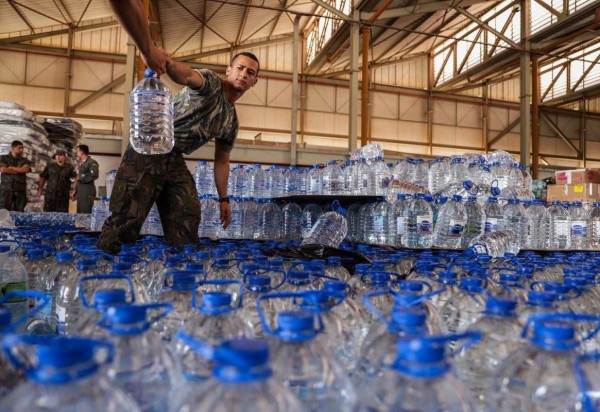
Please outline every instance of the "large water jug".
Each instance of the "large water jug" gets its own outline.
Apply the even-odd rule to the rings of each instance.
[[[154,155],[170,153],[174,146],[174,133],[172,97],[170,90],[158,77],[154,77],[154,71],[148,69],[144,72],[144,77],[134,88],[130,94],[130,143],[136,152],[149,155]]]
[[[16,254],[16,242],[13,250],[9,242],[0,245],[0,298],[12,291],[23,291],[28,289],[28,273]],[[3,303],[4,308],[9,310],[13,320],[19,319],[26,314],[29,308],[28,299],[22,296],[16,296]],[[16,330],[20,332],[24,331],[24,325],[22,325]]]
[[[137,412],[141,410],[137,404],[120,389],[109,384],[103,373],[105,365],[110,364],[114,356],[113,346],[107,342],[81,338],[47,337],[42,338],[27,336],[11,335],[3,340],[3,349],[16,367],[25,371],[29,382],[21,384],[0,401],[0,410],[7,411],[41,410],[48,411],[99,411],[116,410]]]
[[[548,233],[547,239],[548,243],[548,248],[552,250],[569,249],[571,245],[571,218],[568,209],[562,205],[560,201],[553,201],[551,205],[548,209],[549,218]]]
[[[409,339],[400,339],[397,343],[397,357],[392,366],[384,370],[381,376],[374,381],[372,385],[364,389],[364,393],[360,398],[360,406],[357,410],[362,412],[373,411],[440,411],[469,412],[477,410],[468,391],[454,374],[445,349],[447,342],[466,338],[471,343],[477,341],[479,335],[472,333],[467,334],[423,337]]]
[[[115,182],[116,174],[117,171],[114,169],[106,173],[106,178],[105,182],[106,188],[106,197],[110,199],[112,192],[113,187]]]
[[[317,244],[337,248],[346,236],[348,228],[346,217],[347,211],[340,206],[339,202],[335,201],[332,205],[333,210],[320,216],[308,235],[302,240],[302,245]]]
[[[179,366],[170,353],[165,348],[158,337],[150,329],[151,325],[166,315],[172,308],[171,304],[161,303],[141,305],[137,304],[114,306],[109,308],[99,322],[100,326],[106,329],[109,333],[114,346],[114,359],[107,369],[107,375],[111,383],[122,389],[138,403],[142,410],[167,410],[169,406],[169,397],[174,389],[181,384],[181,372]]]
[[[100,197],[95,203],[92,209],[91,224],[91,230],[96,231],[100,231],[106,219],[110,216],[109,203],[109,199],[106,197]]]
[[[589,214],[587,210],[583,208],[582,202],[573,202],[569,209],[571,221],[570,233],[571,239],[571,249],[578,250],[584,250],[590,247],[589,238],[590,229],[588,226]]]
[[[176,412],[262,412],[266,411],[289,412],[299,412],[304,410],[299,402],[289,389],[281,384],[281,376],[273,377],[273,371],[269,365],[269,346],[264,340],[234,339],[225,342],[215,349],[214,354],[216,365],[212,372],[212,377],[201,390],[190,390],[180,399],[175,399],[175,406],[169,409]],[[200,342],[192,347],[199,354],[204,353],[206,346]]]
[[[288,203],[283,207],[282,214],[282,238],[288,240],[298,241],[302,238],[301,228],[301,221],[303,216],[303,212],[299,205],[295,203]]]
[[[465,227],[467,223],[467,214],[464,206],[461,202],[462,199],[460,195],[454,195],[451,200],[442,207],[440,211],[438,221],[434,229],[433,240],[434,246],[452,249],[457,249],[461,247]]]

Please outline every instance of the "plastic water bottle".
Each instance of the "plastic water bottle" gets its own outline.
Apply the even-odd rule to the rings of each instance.
[[[106,173],[105,187],[106,185],[106,197],[110,199],[112,192],[113,187],[115,182],[116,174],[117,170],[113,169]]]
[[[370,143],[358,149],[351,154],[350,157],[351,160],[362,160],[371,161],[378,157],[383,157],[384,152],[382,148],[379,144],[375,143]]]
[[[508,172],[507,165],[499,162],[493,162],[490,170],[493,180],[496,180],[498,182],[498,186],[500,190],[505,189],[508,185]]]
[[[322,214],[322,210],[319,205],[312,203],[305,205],[302,210],[301,221],[301,237],[303,238],[307,237],[312,228]]]
[[[524,326],[523,335],[528,338],[528,343],[514,350],[510,356],[497,368],[494,379],[490,383],[488,390],[489,410],[550,411],[583,410],[580,383],[585,379],[577,367],[577,349],[580,343],[576,337],[576,330],[581,324],[593,322],[597,328],[600,319],[596,316],[554,313],[536,315]]]
[[[514,233],[521,248],[525,248],[527,243],[528,230],[530,226],[527,220],[529,216],[517,198],[510,198],[503,209],[503,217],[504,227]]]
[[[547,209],[542,201],[534,201],[530,207],[526,211],[528,219],[528,233],[526,243],[527,248],[540,250],[546,248],[547,244],[549,225],[550,217]]]
[[[481,206],[477,201],[477,197],[470,195],[464,205],[467,216],[467,223],[465,227],[461,248],[467,248],[471,241],[471,240],[480,235],[484,232],[485,224],[485,214]]]
[[[252,336],[263,338],[266,336],[264,333],[257,309],[257,298],[263,295],[276,291],[283,283],[285,279],[278,283],[273,279],[267,275],[259,272],[251,275],[245,275],[244,280],[245,288],[243,305],[240,311],[240,316]],[[269,300],[262,307],[263,312],[271,324],[279,308],[276,304],[276,300]]]
[[[96,231],[100,231],[106,219],[110,216],[109,203],[109,199],[106,197],[100,197],[95,203],[92,209],[91,226],[91,230]]]
[[[215,348],[225,341],[231,339],[241,337],[248,333],[246,326],[234,310],[232,303],[232,295],[224,291],[203,292],[200,301],[195,298],[192,305],[199,313],[188,320],[177,334],[176,356],[180,359],[186,380],[201,381],[210,378],[212,370],[215,365],[214,353],[210,348]],[[204,345],[205,351],[194,351],[200,345]]]
[[[492,233],[504,229],[504,215],[501,207],[498,202],[497,198],[493,196],[488,198],[488,201],[485,206],[484,210],[486,218],[485,223],[485,233]]]
[[[486,391],[497,368],[520,343],[520,326],[515,312],[517,301],[489,297],[486,302],[483,316],[473,324],[471,330],[482,331],[483,339],[473,347],[459,351],[456,356],[456,365],[461,379],[475,397],[479,405],[483,407],[487,404]]]
[[[299,412],[304,410],[296,397],[285,387],[281,383],[281,377],[273,377],[273,371],[269,365],[269,346],[264,340],[238,339],[226,341],[214,350],[216,365],[212,372],[212,377],[201,390],[190,390],[179,400],[171,410],[178,412],[224,411],[231,412],[261,412],[265,410]],[[205,352],[206,345],[200,342],[192,347],[199,355]]]
[[[548,248],[552,250],[569,249],[571,245],[571,238],[570,234],[571,228],[571,219],[568,210],[562,205],[560,201],[553,201],[551,206],[548,209],[549,218],[548,233]]]
[[[389,229],[388,235],[392,246],[400,246],[404,244],[404,238],[407,234],[407,223],[408,211],[410,203],[410,199],[405,194],[397,194],[397,202],[391,206],[390,214],[390,218],[393,222]]]
[[[569,209],[571,221],[570,231],[571,243],[571,249],[576,250],[584,250],[589,248],[590,244],[588,236],[589,236],[588,220],[590,216],[587,210],[584,209],[581,202],[573,202]]]
[[[303,240],[301,245],[316,244],[337,248],[346,236],[348,228],[346,217],[347,211],[340,206],[339,202],[335,201],[332,205],[332,211],[325,213],[319,217],[317,221],[307,236]]]
[[[374,159],[374,161],[369,168],[368,177],[367,194],[372,195],[379,196],[383,196],[386,194],[388,186],[392,179],[392,175],[383,160],[383,157],[378,157]]]
[[[211,194],[216,194],[216,188],[214,182],[214,173],[212,165],[205,161],[199,161],[195,169],[194,174],[194,178],[196,185],[198,195]]]
[[[590,247],[594,249],[600,249],[600,202],[594,202],[592,208],[589,212],[589,219],[588,223],[589,237]]]
[[[322,179],[321,168],[325,166],[321,164],[314,164],[308,173],[307,178],[307,194],[314,195],[320,195],[322,192]]]
[[[355,195],[365,195],[369,194],[369,179],[370,167],[365,159],[362,159],[356,166],[354,171],[355,175],[353,179],[355,183],[355,187],[353,193]]]
[[[471,253],[478,256],[486,256],[492,258],[504,257],[508,253],[516,254],[519,250],[519,244],[517,240],[517,236],[510,230],[501,230],[496,232],[486,233],[472,239],[469,245],[468,253]]]
[[[75,331],[77,335],[96,338],[107,338],[107,332],[98,326],[98,322],[110,306],[130,304],[135,302],[135,292],[131,289],[123,289],[119,288],[103,289],[98,288],[94,291],[91,302],[85,299],[85,295],[82,295],[82,309],[79,317],[76,321]],[[111,275],[116,277],[120,276],[122,280],[126,282],[127,276],[116,275]],[[80,281],[86,282],[85,276]]]
[[[144,78],[135,86],[130,94],[130,143],[136,152],[149,155],[164,154],[171,152],[174,146],[174,125],[172,99],[171,93],[165,84],[161,82],[159,77],[153,77],[155,73],[151,70],[147,69],[144,74]]]
[[[448,173],[448,167],[447,158],[440,157],[430,161],[428,173],[428,183],[427,187],[430,193],[438,193],[441,189],[447,185],[449,176]]]
[[[244,212],[243,239],[256,239],[258,235],[259,226],[258,205],[253,198],[248,198],[245,204],[244,208]]]
[[[259,199],[258,222],[258,239],[267,240],[273,240],[281,238],[282,220],[282,211],[276,203],[270,199]]]
[[[377,203],[374,204],[371,213],[365,218],[369,219],[368,230],[365,234],[367,242],[371,244],[386,245],[391,244],[389,237],[390,226],[395,224],[394,220],[390,219],[391,205],[387,203],[384,199],[380,199]],[[391,227],[392,232],[395,232],[395,227]]]
[[[397,357],[391,367],[386,369],[368,388],[364,388],[365,393],[360,399],[360,406],[357,410],[363,412],[378,410],[395,411],[442,411],[469,412],[477,410],[467,390],[455,375],[447,356],[445,346],[448,342],[466,338],[472,342],[477,340],[479,336],[474,334],[464,334],[460,335],[446,335],[397,340]]]
[[[26,269],[18,258],[15,245],[15,249],[11,249],[8,243],[0,244],[0,298],[13,291],[23,291],[28,289],[28,275]],[[7,309],[11,314],[12,319],[15,320],[25,316],[29,308],[29,304],[27,298],[20,296],[16,296],[3,303],[3,307]],[[24,325],[16,330],[20,332],[24,331]]]
[[[5,397],[0,400],[0,409],[4,411],[42,410],[53,411],[98,411],[115,410],[140,411],[139,407],[119,388],[111,386],[103,375],[103,367],[112,361],[114,353],[112,346],[109,342],[78,338],[47,338],[41,339],[29,336],[11,335],[4,339],[3,348],[6,354],[10,354],[10,358],[16,368],[26,371],[28,382],[21,384]]]
[[[430,195],[417,194],[411,201],[408,207],[408,215],[405,223],[407,228],[404,246],[411,248],[431,248],[433,244],[433,212],[430,203],[432,199]]]
[[[220,225],[220,211],[218,202],[212,195],[202,195],[200,198],[202,214],[201,221],[199,227],[199,237],[216,238]]]
[[[464,206],[461,202],[461,196],[455,194],[452,199],[441,208],[438,221],[435,227],[433,235],[433,242],[434,246],[453,249],[461,248],[465,227],[468,221],[467,214]]]
[[[304,311],[284,311],[277,314],[275,328],[270,327],[263,316],[263,327],[266,333],[276,339],[273,349],[273,357],[272,364],[274,371],[285,386],[289,388],[299,399],[306,411],[328,410],[353,411],[356,403],[356,394],[351,381],[341,366],[324,345],[316,338],[323,327],[319,315]],[[258,299],[269,299],[267,295]]]
[[[295,203],[288,203],[283,207],[282,214],[282,226],[283,230],[282,237],[287,240],[299,241],[302,237],[301,228],[301,223],[303,216],[303,212],[299,205]]]
[[[471,278],[461,278],[458,287],[458,291],[450,295],[440,310],[440,314],[449,333],[461,333],[466,331],[481,317],[485,307],[485,287],[484,279],[473,277]]]
[[[114,360],[107,368],[107,375],[110,382],[114,385],[121,388],[137,402],[142,410],[167,410],[169,406],[169,397],[172,390],[180,385],[180,370],[170,354],[162,345],[159,338],[150,331],[150,326],[168,313],[172,308],[171,304],[157,303],[142,305],[137,304],[114,306],[109,308],[101,319],[99,323],[110,335],[114,346]]]
[[[467,180],[467,173],[466,158],[456,157],[451,159],[448,169],[448,184],[457,183],[461,183]]]

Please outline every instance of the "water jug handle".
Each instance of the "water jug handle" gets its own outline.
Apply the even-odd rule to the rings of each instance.
[[[455,348],[453,353],[459,353],[463,350],[467,349],[483,339],[484,335],[481,331],[477,330],[472,330],[464,332],[460,333],[455,333],[444,335],[436,335],[416,339],[423,339],[435,343],[443,344],[454,341],[463,340],[465,341],[464,345]]]
[[[184,330],[180,330],[176,333],[175,337],[186,345],[188,346],[202,358],[211,360],[214,359],[216,347],[207,343],[198,340],[194,337],[188,334]]]
[[[195,284],[194,292],[192,296],[192,302],[191,304],[194,309],[198,309],[198,303],[197,299],[198,291],[202,286],[209,285],[234,285],[234,284],[239,286],[239,297],[235,306],[232,301],[232,310],[236,310],[242,307],[243,302],[244,290],[244,284],[241,280],[233,279],[214,279],[212,280],[204,280],[200,281]]]
[[[275,286],[274,285],[273,289],[277,289],[283,285],[287,280],[287,276],[285,271],[283,270],[273,270],[272,272],[276,273],[280,273],[282,275],[281,280],[282,281]]]
[[[187,269],[183,270],[177,270],[169,271],[165,273],[163,282],[163,286],[167,288],[172,287],[168,283],[168,279],[173,277],[174,275],[181,274],[192,276],[194,276],[195,279],[194,283],[200,282],[206,279],[206,273],[202,270],[194,270]],[[202,278],[199,280],[195,280],[199,275]]]
[[[13,331],[19,326],[25,323],[29,318],[42,310],[51,300],[49,296],[42,292],[31,290],[26,290],[22,291],[12,291],[7,293],[2,297],[0,299],[0,306],[12,298],[18,297],[30,299],[35,299],[37,305],[16,319],[11,319],[11,323],[7,330],[1,330],[4,333]]]
[[[264,333],[269,336],[274,336],[275,332],[269,325],[265,318],[263,310],[261,304],[264,301],[272,299],[280,299],[295,298],[299,297],[298,293],[292,292],[279,292],[275,293],[270,293],[260,296],[256,300],[256,307],[259,318],[262,325]]]
[[[585,375],[581,364],[583,360],[584,362],[589,360],[596,363],[600,360],[600,352],[596,352],[594,353],[588,353],[581,355],[577,356],[574,363],[574,373],[577,384],[579,391],[582,395],[582,404],[584,412],[597,412],[597,409],[592,398],[588,395],[590,391],[588,380]]]
[[[347,217],[348,211],[347,213],[347,209],[343,208],[338,200],[337,199],[333,201],[331,205],[332,210],[336,212],[345,217]]]
[[[129,276],[123,275],[111,274],[106,275],[94,275],[82,277],[78,280],[77,287],[83,307],[93,309],[95,306],[90,305],[83,291],[83,287],[86,282],[96,280],[102,280],[117,279],[124,280],[128,283],[131,300],[129,303],[135,303],[135,291],[134,287],[133,282]]]
[[[377,290],[373,291],[366,292],[363,298],[363,303],[367,308],[370,311],[382,322],[386,325],[387,328],[389,329],[391,322],[387,319],[385,317],[371,302],[371,298],[378,296],[389,294],[389,295],[393,295],[393,292],[390,290]]]

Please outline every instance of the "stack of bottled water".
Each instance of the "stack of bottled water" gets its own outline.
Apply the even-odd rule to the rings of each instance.
[[[333,257],[313,261],[264,255],[261,241],[207,241],[175,248],[154,236],[146,236],[114,257],[99,252],[91,235],[66,236],[61,229],[35,229],[30,225],[11,229],[12,239],[0,243],[0,343],[4,356],[0,356],[0,411],[19,411],[40,407],[50,410],[92,410],[255,411],[268,409],[278,411],[330,410],[351,411],[393,410],[512,411],[596,410],[600,403],[598,395],[600,300],[597,277],[599,252],[536,252],[504,253],[504,257],[443,250],[415,250],[395,251],[370,245],[340,244],[341,249],[363,253],[371,263],[355,265],[347,258]],[[406,228],[423,226],[421,233],[429,231],[429,243],[457,244],[456,235],[467,232],[469,211],[458,194],[441,206],[438,226],[432,230],[427,221],[433,213],[424,194],[413,199],[420,207],[407,216]],[[344,211],[337,206],[319,217],[313,234],[331,231],[331,226],[319,227],[323,220],[340,222]],[[502,228],[480,236],[498,237],[515,231]]]

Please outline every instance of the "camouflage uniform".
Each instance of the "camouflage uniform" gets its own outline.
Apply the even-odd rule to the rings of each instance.
[[[71,187],[71,181],[76,175],[73,165],[65,162],[62,166],[55,162],[51,162],[45,168],[39,176],[47,180],[44,199],[44,212],[68,212],[69,204],[69,194]]]
[[[222,148],[229,152],[233,147],[239,126],[234,106],[227,101],[222,80],[210,70],[197,70],[204,79],[204,85],[198,89],[185,88],[174,97],[174,106],[175,146],[171,153],[164,155],[143,155],[136,152],[132,147],[128,146],[116,175],[110,202],[111,215],[105,222],[98,244],[100,248],[110,253],[118,253],[122,243],[132,243],[136,241],[142,226],[154,202],[156,202],[166,240],[173,244],[192,244],[198,242],[198,228],[200,221],[200,204],[194,181],[182,155],[191,153],[212,139]]]
[[[27,203],[26,186],[26,173],[12,174],[0,174],[0,207],[12,211],[23,211]],[[16,157],[9,153],[6,155],[0,156],[0,167],[20,167],[24,165],[30,165],[30,161],[23,157]]]
[[[77,213],[91,213],[96,195],[96,188],[94,182],[99,176],[99,166],[96,160],[89,157],[79,166],[79,178],[77,188]]]

